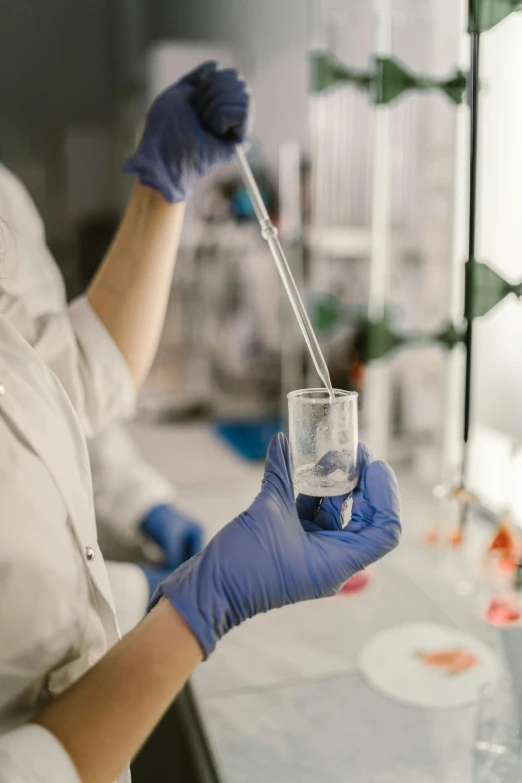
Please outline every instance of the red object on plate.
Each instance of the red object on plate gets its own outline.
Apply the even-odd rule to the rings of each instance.
[[[478,662],[478,658],[472,653],[465,650],[455,649],[440,650],[430,653],[421,653],[420,656],[423,663],[427,666],[440,668],[446,671],[447,674],[458,674],[476,666]]]
[[[363,588],[368,583],[369,579],[368,573],[365,571],[363,571],[358,573],[346,582],[341,589],[340,593],[352,592]]]

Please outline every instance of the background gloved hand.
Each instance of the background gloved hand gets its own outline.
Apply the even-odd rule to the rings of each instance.
[[[141,523],[141,531],[159,547],[162,553],[161,563],[156,565],[148,564],[140,564],[148,582],[151,596],[161,582],[167,578],[174,570],[201,550],[203,543],[203,530],[201,526],[181,513],[174,506],[161,504],[151,508]]]
[[[141,523],[141,531],[161,549],[163,557],[161,565],[172,571],[201,550],[203,543],[203,531],[201,526],[193,520],[187,517],[171,505],[157,505],[148,511]]]
[[[206,62],[160,94],[151,107],[147,115],[143,134],[137,150],[124,165],[125,172],[137,175],[142,183],[160,192],[166,200],[172,203],[186,200],[198,179],[218,164],[230,162],[234,156],[235,145],[245,141],[249,117],[250,99],[247,86],[234,69],[218,70],[216,62]]]
[[[273,437],[269,447],[261,491],[251,506],[219,532],[201,552],[174,572],[160,585],[151,602],[151,608],[164,595],[184,618],[198,639],[206,656],[212,652],[218,640],[232,628],[256,614],[304,600],[334,595],[350,577],[387,553],[398,544],[401,529],[399,491],[393,471],[383,462],[374,461],[365,446],[359,446],[360,484],[353,494],[352,518],[346,527],[342,528],[342,505],[348,496],[321,499],[303,496],[294,501],[288,444],[285,436],[280,433]]]

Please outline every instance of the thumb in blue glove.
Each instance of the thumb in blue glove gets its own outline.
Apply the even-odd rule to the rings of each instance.
[[[143,134],[137,150],[124,165],[125,172],[137,175],[142,183],[158,191],[171,203],[187,200],[197,180],[218,164],[230,162],[234,155],[236,145],[245,141],[250,115],[250,98],[247,86],[234,69],[218,70],[216,62],[210,61],[204,63],[160,94],[151,107],[147,115]]]
[[[348,496],[320,499],[301,496],[295,502],[291,476],[288,442],[280,432],[273,438],[269,447],[261,491],[250,507],[220,531],[204,550],[182,566],[160,585],[151,602],[152,607],[164,595],[184,618],[198,639],[206,656],[212,652],[218,640],[232,628],[256,614],[300,601],[334,595],[349,578],[390,551],[398,544],[401,529],[399,492],[393,470],[383,462],[375,462],[363,446],[359,451],[361,478],[359,487],[353,492],[352,520],[342,529],[342,506]]]

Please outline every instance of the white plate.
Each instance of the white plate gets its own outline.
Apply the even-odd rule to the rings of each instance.
[[[395,701],[408,705],[434,709],[445,709],[462,707],[474,703],[477,699],[480,689],[486,684],[497,679],[502,672],[497,658],[490,648],[473,636],[453,628],[425,623],[400,625],[380,634],[367,643],[361,652],[358,663],[359,673],[373,689]],[[442,668],[425,666],[419,654],[447,650],[453,648],[472,653],[479,660],[473,667],[457,674],[451,674]]]

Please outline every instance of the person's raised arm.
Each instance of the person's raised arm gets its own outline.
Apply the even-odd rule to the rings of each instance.
[[[147,377],[161,334],[171,287],[171,282],[183,221],[185,205],[180,203],[170,204],[157,191],[137,183],[115,238],[102,264],[87,291],[87,297],[92,307],[111,335],[124,357],[135,384],[139,388]]]
[[[247,131],[250,101],[246,85],[233,69],[217,70],[214,62],[202,65],[160,95],[148,113],[142,138],[136,152],[127,162],[124,169],[139,179],[115,238],[100,268],[87,291],[88,300],[122,352],[137,388],[144,382],[158,345],[170,291],[170,284],[183,222],[184,204],[198,179],[217,165],[232,160],[236,144],[244,141]]]
[[[342,507],[346,497],[320,499],[300,496],[295,503],[289,463],[288,443],[283,435],[276,435],[270,444],[261,492],[250,507],[216,535],[203,551],[181,566],[157,589],[149,615],[114,647],[92,670],[38,714],[34,721],[52,733],[69,754],[83,783],[111,783],[140,747],[199,661],[211,653],[221,636],[253,615],[300,601],[334,595],[349,578],[397,546],[400,535],[400,504],[396,480],[389,466],[374,460],[364,447],[359,447],[360,484],[353,494],[352,519],[342,528]]]

